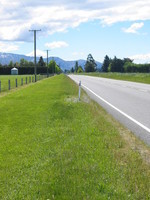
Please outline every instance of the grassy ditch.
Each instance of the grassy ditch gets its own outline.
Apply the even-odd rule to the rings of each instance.
[[[150,73],[102,73],[95,72],[91,73],[82,73],[85,75],[94,76],[98,77],[109,78],[118,80],[122,80],[136,82],[150,84]]]
[[[120,134],[126,130],[119,125],[116,126],[114,121],[100,106],[89,99],[86,94],[82,93],[81,101],[79,103],[77,98],[78,88],[67,76],[59,75],[42,81],[20,90],[14,92],[0,98],[0,199],[70,199],[140,199],[150,199],[150,165],[135,148],[131,148],[130,143]],[[149,148],[143,146],[140,148],[146,148],[147,152],[150,152]]]

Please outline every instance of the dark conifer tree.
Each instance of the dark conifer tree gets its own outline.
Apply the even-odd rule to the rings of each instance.
[[[44,67],[45,65],[45,63],[42,56],[39,58],[38,65],[39,66],[40,66]]]
[[[78,61],[76,61],[75,66],[74,68],[76,69],[73,71],[77,72],[78,70]]]
[[[102,72],[108,72],[108,68],[110,63],[110,58],[106,55],[104,59],[104,61],[102,67]]]
[[[85,64],[85,72],[95,72],[97,68],[97,65],[92,55],[90,53],[87,58],[87,60]]]

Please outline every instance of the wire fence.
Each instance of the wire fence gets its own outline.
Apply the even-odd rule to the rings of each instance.
[[[10,90],[13,89],[20,87],[24,85],[31,84],[31,83],[35,83],[35,76],[27,75],[29,76],[21,75],[17,75],[15,76],[0,76],[0,93],[2,93]],[[44,74],[45,75],[37,75],[36,78],[36,82],[44,79],[49,77],[51,76],[48,76]]]

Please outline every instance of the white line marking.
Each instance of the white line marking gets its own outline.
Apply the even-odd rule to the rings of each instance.
[[[82,83],[82,86],[92,93],[97,97],[104,102],[117,111],[132,121],[142,128],[146,130],[146,131],[150,133],[150,129],[148,128],[144,125],[139,122],[128,115],[119,109],[114,106],[110,103],[98,95],[94,92],[84,85]]]

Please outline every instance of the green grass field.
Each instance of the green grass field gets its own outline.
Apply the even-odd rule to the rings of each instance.
[[[125,129],[116,122],[97,104],[90,100],[86,94],[82,92],[81,101],[77,101],[78,87],[69,78],[63,75],[59,75],[30,85],[25,88],[21,88],[4,96],[0,97],[0,199],[30,199],[37,199],[41,200],[46,199],[72,199],[76,200],[83,199],[112,199],[116,200],[127,199],[150,199],[150,163],[148,162],[150,150],[140,142],[143,158],[136,145],[140,143]],[[145,148],[146,155],[143,153]]]
[[[85,75],[94,76],[98,77],[109,78],[118,80],[122,80],[136,82],[150,84],[150,73],[101,73],[96,72],[92,73],[82,73]]]
[[[0,75],[1,87],[1,92],[5,92],[9,90],[8,87],[8,80],[10,80],[10,88],[12,89],[16,88],[16,78],[17,80],[17,87],[18,87],[22,86],[22,80],[20,79],[23,79],[23,85],[26,85],[26,77],[27,79],[27,84],[28,84],[35,81],[35,79],[34,75]],[[40,77],[42,79],[46,76],[42,75],[37,75],[37,79],[38,81]]]

